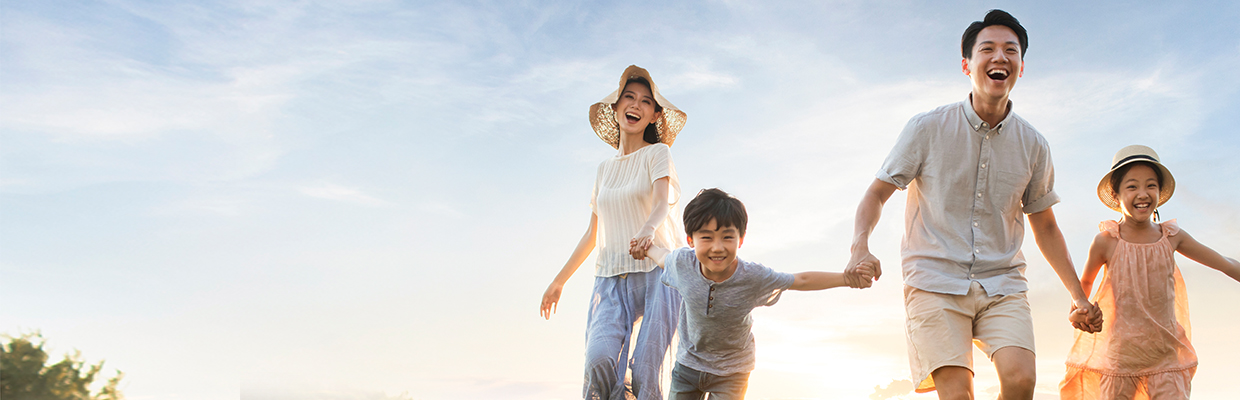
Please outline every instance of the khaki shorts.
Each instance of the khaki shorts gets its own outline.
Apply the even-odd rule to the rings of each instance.
[[[1025,292],[1003,296],[988,296],[979,282],[973,281],[966,295],[954,295],[929,292],[906,285],[904,295],[906,310],[906,332],[911,370],[914,382],[919,382],[916,391],[922,393],[935,390],[931,373],[937,369],[946,366],[957,366],[967,368],[972,372],[972,343],[993,359],[994,352],[1004,347],[1015,346],[1034,352],[1033,324],[1030,309]]]

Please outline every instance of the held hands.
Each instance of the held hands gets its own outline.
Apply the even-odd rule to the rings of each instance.
[[[844,277],[848,286],[854,288],[866,288],[871,287],[874,281],[878,280],[881,275],[881,269],[879,260],[869,252],[864,250],[860,252],[854,252],[853,256],[844,272]]]
[[[1079,304],[1074,302],[1068,318],[1074,328],[1089,333],[1096,333],[1102,331],[1103,319],[1101,310],[1096,303],[1090,303],[1083,301]]]
[[[630,254],[634,259],[641,260],[647,257],[646,253],[647,251],[653,243],[654,229],[644,225],[630,241]]]

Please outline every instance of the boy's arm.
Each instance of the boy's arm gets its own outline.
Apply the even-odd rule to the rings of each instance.
[[[660,246],[655,245],[651,245],[649,249],[645,251],[646,255],[650,258],[660,267],[665,267],[665,260],[668,254],[670,254],[670,250],[664,248]]]
[[[1188,233],[1182,230],[1175,236],[1181,236],[1179,245],[1176,250],[1183,255],[1191,259],[1208,267],[1221,271],[1234,280],[1240,281],[1240,263],[1235,259],[1221,255],[1217,252],[1192,238]]]
[[[788,290],[809,291],[820,290],[849,285],[846,281],[843,273],[835,272],[812,271],[793,274],[794,280]]]

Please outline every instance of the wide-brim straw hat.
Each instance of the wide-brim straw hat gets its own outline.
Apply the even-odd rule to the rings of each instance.
[[[649,83],[650,89],[656,102],[662,109],[662,115],[655,120],[659,141],[671,146],[687,120],[687,115],[662,96],[657,86],[646,69],[631,64],[620,77],[618,89],[590,107],[590,122],[593,129],[599,138],[618,150],[620,134],[614,111],[612,105],[616,103],[626,84],[630,79],[642,77]]]
[[[1147,162],[1157,167],[1160,171],[1162,178],[1160,188],[1158,208],[1167,202],[1174,192],[1175,186],[1175,181],[1170,171],[1160,162],[1160,158],[1154,150],[1146,146],[1140,145],[1130,145],[1119,150],[1113,158],[1111,170],[1102,178],[1097,187],[1097,194],[1103,203],[1113,210],[1120,211],[1120,205],[1112,187],[1111,179],[1116,170],[1125,165],[1135,162]]]

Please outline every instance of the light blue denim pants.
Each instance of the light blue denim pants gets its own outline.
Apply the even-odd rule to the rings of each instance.
[[[640,400],[663,400],[660,379],[666,354],[676,329],[681,302],[679,294],[661,282],[663,268],[657,268],[651,272],[627,274],[609,277],[597,277],[592,294],[587,325],[585,379],[583,398],[595,400],[623,400],[633,398]],[[629,345],[634,328],[639,322],[640,328],[636,342],[631,350]],[[631,382],[626,382],[626,370],[632,370]]]
[[[673,369],[668,400],[702,400],[708,392],[711,400],[744,400],[750,372],[721,376],[696,370],[685,366],[677,362]]]

